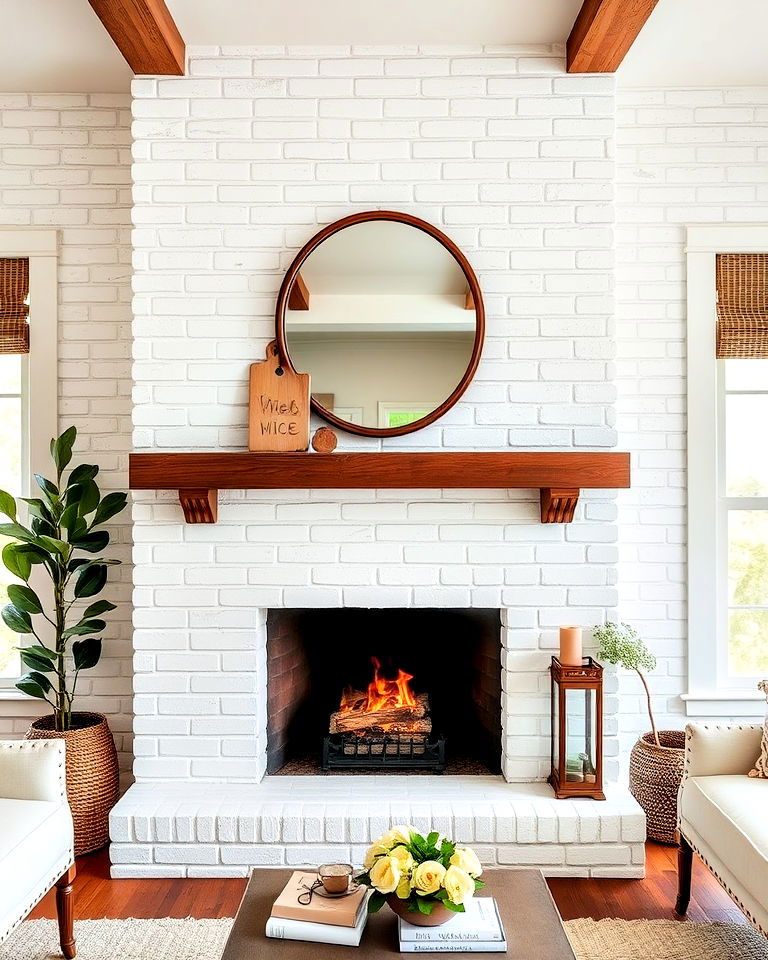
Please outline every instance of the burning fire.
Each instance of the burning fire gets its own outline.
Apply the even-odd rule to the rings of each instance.
[[[361,703],[360,692],[348,687],[343,691],[339,712],[346,713],[357,711],[368,713],[415,706],[417,700],[409,684],[413,676],[398,668],[397,677],[392,681],[381,674],[381,662],[373,656],[371,660],[374,667],[374,677],[368,686],[366,695]]]

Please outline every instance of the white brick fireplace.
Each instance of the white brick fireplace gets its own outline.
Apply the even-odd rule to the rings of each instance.
[[[541,525],[536,491],[470,490],[251,491],[223,493],[216,525],[185,525],[176,496],[140,493],[134,497],[135,783],[112,814],[114,875],[242,875],[250,865],[359,858],[366,843],[393,820],[433,826],[477,845],[487,863],[539,864],[549,873],[638,876],[643,868],[644,817],[623,789],[610,786],[608,801],[554,801],[548,786],[550,706],[547,668],[561,622],[591,625],[615,613],[617,567],[615,498],[609,491],[585,491],[571,525]],[[612,204],[614,103],[612,77],[565,76],[559,48],[192,48],[188,78],[134,81],[134,447],[137,451],[246,449],[248,367],[274,335],[274,304],[281,279],[297,250],[323,225],[357,210],[391,207],[435,223],[464,250],[478,275],[487,311],[487,336],[477,376],[460,402],[431,428],[383,442],[340,435],[339,449],[467,450],[605,448],[615,445]],[[503,777],[264,777],[266,758],[266,616],[269,609],[326,607],[499,609]],[[607,680],[605,739],[607,779],[618,777],[617,700],[610,676]]]

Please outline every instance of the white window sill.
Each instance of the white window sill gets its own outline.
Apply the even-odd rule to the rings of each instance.
[[[685,703],[687,717],[706,717],[761,718],[765,716],[766,710],[766,704],[764,696],[760,692],[734,691],[700,691],[702,692],[682,694],[681,698]]]

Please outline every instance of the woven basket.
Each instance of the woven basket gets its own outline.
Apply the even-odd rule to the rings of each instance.
[[[74,840],[76,856],[98,850],[109,842],[109,813],[118,799],[119,787],[119,772],[114,741],[106,718],[99,713],[74,712],[72,716],[73,729],[63,732],[54,730],[54,715],[45,716],[33,721],[27,733],[27,739],[63,739],[66,744],[66,783],[67,795],[74,822]]]
[[[661,746],[657,747],[651,732],[644,734],[636,743],[631,752],[629,782],[631,792],[646,814],[648,837],[662,843],[676,845],[677,813],[677,795],[682,778],[685,752],[685,731],[664,730],[657,732]]]

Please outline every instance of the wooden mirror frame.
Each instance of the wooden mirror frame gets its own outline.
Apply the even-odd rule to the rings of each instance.
[[[379,428],[353,424],[338,417],[312,397],[310,406],[321,417],[341,430],[367,437],[390,437],[404,435],[421,429],[436,421],[455,405],[472,381],[480,359],[485,331],[485,317],[482,295],[477,278],[466,257],[456,244],[432,224],[405,213],[389,211],[368,211],[351,215],[328,225],[308,241],[295,257],[281,284],[276,307],[276,335],[281,361],[288,369],[295,371],[288,348],[285,327],[285,316],[292,287],[304,263],[312,252],[329,237],[348,227],[361,223],[380,220],[402,223],[423,231],[432,237],[450,252],[464,273],[474,305],[476,320],[474,344],[468,365],[457,386],[439,406],[421,419],[396,427]]]

